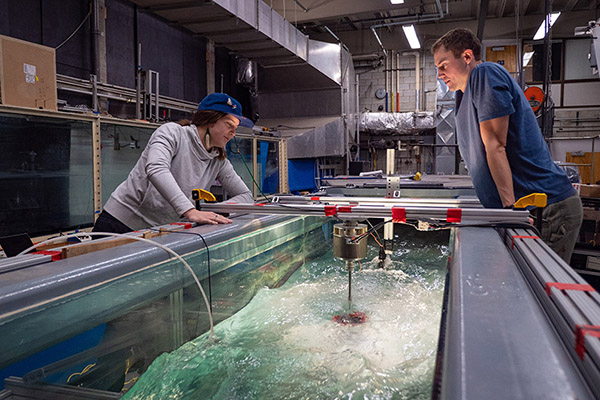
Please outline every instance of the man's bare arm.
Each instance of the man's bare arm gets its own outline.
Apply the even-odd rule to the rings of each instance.
[[[485,147],[487,162],[493,179],[495,183],[502,202],[503,207],[509,206],[515,203],[515,199],[511,169],[506,154],[506,145],[508,133],[509,115],[485,121],[480,123],[481,138]]]

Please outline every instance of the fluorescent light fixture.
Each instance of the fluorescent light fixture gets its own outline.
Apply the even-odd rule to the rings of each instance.
[[[534,53],[533,51],[531,52],[526,52],[523,56],[523,67],[526,67],[529,63]]]
[[[391,4],[403,4],[404,2],[404,0],[390,0],[391,2]]]
[[[545,29],[546,22],[547,18],[545,18],[542,22],[535,35],[532,40],[539,40],[544,38],[546,33],[549,29]],[[550,16],[550,27],[553,27],[552,26],[561,14],[561,12],[555,12],[557,13],[552,13]]]
[[[403,25],[402,28],[412,50],[413,49],[417,49],[421,48],[421,46],[415,30],[414,25]]]

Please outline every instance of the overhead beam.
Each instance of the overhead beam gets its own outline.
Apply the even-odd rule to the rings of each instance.
[[[171,25],[181,25],[202,24],[208,24],[213,23],[224,22],[234,20],[234,16],[228,15],[227,16],[211,18],[193,18],[189,19],[177,20],[170,22]]]
[[[167,11],[179,9],[193,8],[200,7],[207,5],[213,5],[212,1],[206,0],[195,0],[191,1],[187,1],[166,3],[154,5],[153,6],[143,7],[143,9],[154,12]]]
[[[520,13],[521,16],[527,15],[526,14],[531,0],[523,0],[522,3]]]
[[[507,0],[499,0],[497,3],[497,7],[496,14],[497,18],[502,18],[504,15],[505,10],[506,6]]]
[[[478,27],[477,32],[477,36],[480,41],[482,41],[484,32],[485,24],[489,2],[489,0],[481,0],[479,11]]]
[[[342,19],[355,30],[359,30],[359,29],[349,17],[346,16]]]
[[[575,6],[579,0],[569,0],[565,6],[562,12],[566,14],[566,13],[571,11]]]

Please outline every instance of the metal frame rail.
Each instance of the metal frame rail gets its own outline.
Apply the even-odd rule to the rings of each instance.
[[[241,204],[225,203],[215,204],[205,203],[200,206],[200,210],[227,213],[276,214],[293,215],[330,216],[342,219],[391,218],[396,222],[404,222],[408,220],[432,220],[436,222],[457,223],[527,223],[529,215],[527,211],[496,209],[468,208],[458,208],[434,206],[425,206],[419,207],[399,205],[345,205],[301,204],[291,205],[274,203],[262,204]]]
[[[573,360],[588,383],[595,396],[600,398],[600,294],[596,291],[530,230],[522,229],[505,229],[504,234],[504,241],[512,253],[523,274],[527,279],[533,291],[545,310]]]
[[[280,203],[284,204],[291,203],[297,204],[302,203],[316,204],[320,203],[337,204],[354,204],[369,203],[386,204],[410,206],[413,205],[430,205],[478,208],[483,208],[478,199],[471,198],[461,199],[429,198],[392,198],[370,197],[341,197],[312,195],[314,196],[273,196],[273,203]]]

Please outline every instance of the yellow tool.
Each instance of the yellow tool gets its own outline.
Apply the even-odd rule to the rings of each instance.
[[[547,195],[544,193],[533,193],[519,199],[513,204],[513,208],[516,208],[520,209],[525,208],[529,206],[533,206],[539,208],[544,208],[547,204]]]
[[[203,200],[207,203],[212,203],[216,202],[216,198],[211,192],[201,189],[193,189],[192,192],[192,198],[195,202],[195,207],[198,211],[200,208],[200,201]]]
[[[201,189],[196,189],[192,190],[192,199],[196,201],[204,200],[207,202],[216,202],[216,198],[211,192]]]
[[[523,197],[518,200],[513,204],[513,208],[518,209],[523,209],[527,207],[532,206],[536,207],[535,210],[535,225],[540,235],[542,231],[542,221],[543,209],[547,204],[547,195],[544,193],[533,193]]]

